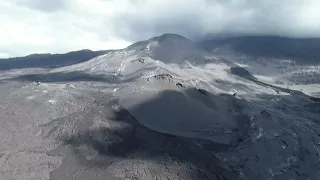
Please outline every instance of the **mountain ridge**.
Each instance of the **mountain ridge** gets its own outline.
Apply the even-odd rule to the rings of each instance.
[[[295,60],[300,61],[305,61],[310,63],[315,62],[320,62],[320,54],[317,52],[320,52],[320,38],[294,38],[275,36],[241,36],[239,37],[228,37],[220,38],[198,42],[203,48],[210,52],[220,48],[227,48],[233,51],[246,55],[256,57],[279,58],[286,58]]]
[[[69,53],[57,54],[48,53],[38,54],[31,54],[26,56],[20,57],[15,57],[3,59],[0,59],[0,70],[6,70],[18,68],[55,68],[69,65],[83,62],[90,59],[95,57],[106,53],[110,51],[111,50],[90,51],[92,50],[85,49],[83,50],[75,51],[67,52]]]
[[[195,43],[197,48],[202,48],[209,52],[217,48],[225,47],[227,45],[234,51],[254,56],[273,57],[282,57],[306,59],[311,61],[318,60],[320,56],[318,52],[320,52],[320,38],[295,38],[276,36],[261,36],[257,35],[251,36],[237,36],[231,37],[227,36],[223,37],[208,38],[205,40],[197,41],[193,41],[185,37],[178,34],[170,33],[164,33],[164,34],[147,39],[136,42],[124,48],[118,50],[132,50],[133,47],[141,46],[141,49],[145,48],[151,41],[156,41],[160,42],[166,40],[166,39],[183,40],[190,43],[190,42]],[[81,52],[102,52],[113,51],[111,50],[105,50],[93,51],[89,49],[79,50],[71,51],[67,53],[44,53],[30,54],[26,56],[4,58],[0,58],[0,61],[11,59],[27,58],[39,56],[60,55]]]

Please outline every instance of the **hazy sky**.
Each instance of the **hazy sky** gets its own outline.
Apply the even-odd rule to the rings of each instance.
[[[25,55],[32,53],[57,52],[66,52],[81,49],[112,49],[123,48],[133,42],[162,34],[166,32],[177,33],[195,40],[200,39],[211,34],[252,34],[277,35],[295,37],[320,37],[320,0],[314,0],[0,0],[0,57]]]

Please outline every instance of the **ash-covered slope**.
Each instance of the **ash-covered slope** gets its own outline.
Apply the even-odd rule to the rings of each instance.
[[[175,76],[188,77],[190,77],[185,75],[191,73],[187,69],[193,67],[205,66],[208,64],[215,64],[219,66],[220,61],[214,58],[212,54],[208,53],[203,49],[190,40],[179,35],[171,34],[165,34],[158,37],[136,43],[122,50],[111,51],[105,54],[92,59],[88,61],[70,66],[59,68],[51,71],[55,73],[75,71],[85,73],[104,76],[111,81],[116,81],[127,82],[142,77],[147,77],[158,74],[169,73]],[[190,76],[194,77],[196,75],[194,74]]]
[[[134,108],[145,101],[153,101],[153,99],[162,99],[149,106],[152,109],[147,109],[139,108],[139,112],[147,112],[156,111],[153,113],[138,113],[136,116],[144,115],[136,120],[148,127],[159,132],[186,137],[203,139],[207,139],[224,144],[229,144],[235,142],[246,130],[244,124],[249,122],[248,117],[241,117],[231,112],[227,114],[228,109],[237,105],[238,100],[233,100],[224,102],[220,102],[221,107],[217,109],[218,105],[213,101],[224,101],[225,97],[219,98],[217,97],[207,98],[208,105],[202,102],[202,96],[195,96],[205,90],[197,90],[195,89],[208,88],[215,89],[208,81],[221,78],[228,78],[229,65],[215,58],[200,47],[190,40],[179,35],[171,34],[165,34],[160,36],[136,43],[122,50],[117,51],[113,51],[85,62],[56,69],[51,72],[52,77],[55,78],[57,73],[61,73],[73,71],[85,73],[90,77],[95,76],[101,76],[96,81],[102,81],[105,77],[105,81],[114,84],[118,84],[123,87],[116,89],[116,95],[120,100],[120,105],[124,106],[133,115],[137,114]],[[207,127],[221,129],[225,130],[215,132],[207,129]],[[211,77],[217,69],[221,72],[215,78]],[[161,125],[155,117],[164,118]],[[185,123],[185,130],[180,124],[182,119]],[[236,118],[243,119],[241,123],[237,122]],[[216,93],[223,92],[216,88]],[[183,111],[188,111],[189,115],[184,114]],[[164,94],[156,98],[162,91]],[[30,75],[24,77],[30,80]],[[163,107],[160,111],[156,109]],[[180,106],[185,103],[187,106]],[[176,112],[174,106],[178,108]],[[233,132],[237,128],[237,133]],[[190,88],[195,90],[188,91]],[[160,116],[167,114],[168,116]]]
[[[149,40],[137,42],[126,48],[126,50],[130,50],[137,51],[142,54],[150,57],[156,60],[159,60],[165,63],[182,63],[187,60],[195,64],[202,64],[206,62],[205,57],[207,54],[205,50],[200,46],[199,46],[194,42],[182,36],[175,34],[163,34],[163,35],[149,39]]]
[[[320,75],[320,58],[319,54],[320,48],[320,38],[292,38],[269,36],[249,36],[245,37],[239,37],[219,38],[198,43],[203,47],[210,52],[213,52],[217,57],[221,57],[244,68],[257,78],[262,81],[278,86],[295,89],[316,97],[320,97],[319,91]]]

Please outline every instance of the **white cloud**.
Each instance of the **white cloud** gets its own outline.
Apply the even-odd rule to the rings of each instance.
[[[320,37],[320,1],[316,0],[219,0],[124,0],[56,0],[52,1],[36,0],[0,0],[0,19],[1,23],[0,34],[0,56],[14,56],[45,52],[64,52],[81,49],[111,49],[122,48],[135,41],[149,38],[166,32],[177,33],[194,39],[201,38],[207,35],[223,33],[230,34],[249,34],[278,35],[294,37]]]
[[[86,49],[92,49],[97,50],[106,49],[121,48],[126,46],[130,43],[115,35],[110,33],[111,31],[107,24],[104,24],[106,19],[112,15],[105,4],[93,0],[87,1],[83,1],[79,0],[75,1],[71,1],[67,4],[63,4],[63,7],[55,7],[55,11],[52,10],[48,11],[44,8],[27,4],[27,1],[17,0],[8,1],[4,0],[0,4],[0,20],[2,24],[0,30],[0,54],[15,56],[24,55],[32,53],[59,52],[65,52],[73,50]],[[103,7],[107,12],[102,11]],[[31,2],[35,0],[27,0]]]

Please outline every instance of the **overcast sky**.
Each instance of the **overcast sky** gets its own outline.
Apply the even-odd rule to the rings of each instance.
[[[315,0],[0,0],[0,57],[19,56],[33,53],[56,52],[67,52],[72,50],[87,49],[97,50],[122,48],[138,40],[142,40],[168,32],[177,33],[195,40],[200,39],[210,34],[250,34],[277,35],[295,37],[320,37],[320,0]]]

